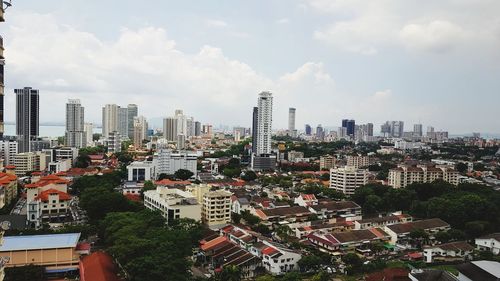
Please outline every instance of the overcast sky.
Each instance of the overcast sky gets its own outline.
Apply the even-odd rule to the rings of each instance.
[[[86,108],[86,121],[101,124],[101,108],[105,103],[139,104],[139,113],[151,119],[171,115],[177,107],[204,123],[250,126],[252,110],[260,91],[268,90],[274,93],[274,128],[286,128],[288,107],[297,107],[297,128],[302,129],[304,124],[331,126],[339,126],[342,118],[353,118],[358,123],[374,122],[377,131],[384,120],[404,120],[408,131],[418,122],[455,133],[482,132],[500,133],[500,0],[451,0],[433,1],[411,0],[330,0],[176,1],[154,0],[133,1],[123,0],[13,0],[13,6],[6,11],[6,22],[0,25],[5,47],[6,65],[6,121],[14,121],[14,88],[30,86],[41,90],[41,122],[63,122],[66,99],[79,97]]]

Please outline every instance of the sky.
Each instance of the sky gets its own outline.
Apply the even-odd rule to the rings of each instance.
[[[4,39],[6,63],[6,121],[14,122],[15,110],[14,88],[29,86],[40,90],[40,122],[64,122],[67,99],[79,98],[86,110],[86,121],[100,124],[102,119],[101,109],[104,104],[113,103],[125,106],[129,103],[138,103],[140,115],[156,120],[173,115],[175,109],[180,109],[202,123],[251,126],[252,107],[256,105],[259,91],[271,91],[274,97],[273,128],[287,128],[288,107],[296,107],[296,128],[303,129],[305,124],[339,127],[343,118],[355,119],[357,124],[373,122],[377,131],[385,120],[404,120],[407,132],[417,123],[456,133],[485,132],[500,134],[500,0],[451,0],[433,1],[411,0],[329,0],[177,1],[155,0],[138,1],[118,0],[12,0],[13,6],[6,11],[6,22],[0,25],[0,32]]]

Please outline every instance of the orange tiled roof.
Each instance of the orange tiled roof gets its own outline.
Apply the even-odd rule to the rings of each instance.
[[[50,184],[68,184],[69,182],[68,180],[58,177],[60,176],[55,175],[51,174],[53,175],[50,175],[40,178],[40,180],[36,182],[31,184],[28,184],[24,187],[29,188],[36,188],[46,186]]]
[[[70,200],[71,198],[72,197],[68,194],[64,192],[53,189],[49,189],[40,193],[35,199],[36,200],[40,200],[43,202],[48,201],[49,195],[58,194],[59,196],[59,200],[62,201]]]
[[[13,175],[14,174],[4,173],[0,172],[0,184],[8,184],[12,182],[17,180],[17,176]]]
[[[167,179],[162,179],[164,180],[156,181],[155,184],[158,185],[166,186],[169,185],[189,185],[192,183],[189,181],[174,181]]]

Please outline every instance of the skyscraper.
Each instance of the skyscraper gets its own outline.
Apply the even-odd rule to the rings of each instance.
[[[142,145],[142,141],[146,139],[147,137],[148,124],[146,118],[143,116],[139,116],[134,118],[134,135],[132,139],[134,143],[134,147],[139,149]]]
[[[257,129],[257,147],[256,154],[260,155],[265,154],[271,154],[271,145],[272,123],[272,112],[273,100],[272,93],[268,92],[260,92],[258,100]]]
[[[306,124],[305,127],[305,134],[309,136],[312,134],[312,127],[308,124]]]
[[[296,109],[294,108],[289,108],[288,125],[288,130],[290,135],[294,137],[295,137],[295,121]]]
[[[201,136],[201,131],[202,125],[201,127],[201,122],[197,121],[195,121],[195,136]]]
[[[347,136],[349,136],[354,137],[355,133],[355,120],[343,119],[342,122],[342,128],[346,128],[346,132]]]
[[[404,122],[402,121],[392,121],[391,124],[391,129],[392,137],[396,137],[399,138],[403,137],[404,131]]]
[[[177,126],[178,123],[176,118],[174,117],[168,117],[163,119],[163,134],[164,138],[168,141],[177,141],[177,137],[178,133]]]
[[[252,153],[256,153],[257,151],[257,144],[258,126],[258,107],[253,107],[252,122]]]
[[[107,104],[101,109],[103,110],[102,133],[104,139],[108,139],[111,132],[117,132],[118,130],[118,112],[119,106],[115,104]]]
[[[128,129],[128,135],[129,139],[133,139],[134,135],[134,118],[138,116],[138,106],[135,104],[128,104],[127,109]]]
[[[129,130],[128,129],[128,108],[118,107],[118,127],[117,129],[120,134],[120,137],[123,139],[127,139],[128,137]]]
[[[414,124],[414,129],[413,131],[415,136],[421,137],[423,134],[423,128],[422,124]]]
[[[16,132],[19,144],[18,149],[19,153],[30,152],[30,141],[36,138],[39,134],[39,91],[30,87],[26,87],[23,89],[15,89],[14,91],[16,95]]]
[[[65,137],[66,145],[72,147],[81,148],[86,146],[85,130],[84,125],[84,107],[81,106],[80,100],[76,99],[70,99],[66,105],[66,128]]]

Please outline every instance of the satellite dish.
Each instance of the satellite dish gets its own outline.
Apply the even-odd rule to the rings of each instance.
[[[8,221],[2,221],[4,222],[0,222],[0,228],[5,231],[10,229],[11,227],[11,223]]]

